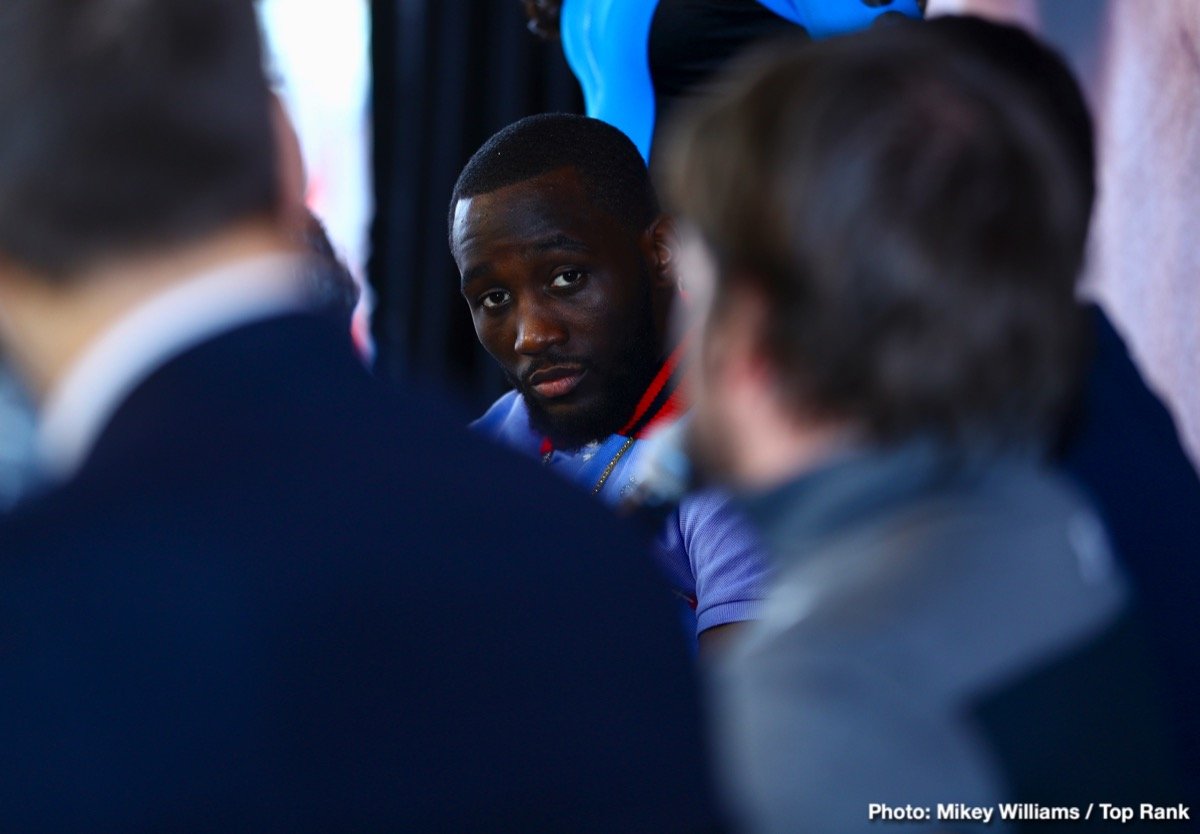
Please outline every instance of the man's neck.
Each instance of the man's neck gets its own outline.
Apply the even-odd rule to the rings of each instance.
[[[744,455],[738,467],[736,478],[741,487],[755,491],[768,490],[818,468],[833,458],[854,446],[856,435],[844,426],[829,426],[790,434],[785,438],[777,438],[777,442],[768,441],[747,444]]]
[[[864,436],[860,426],[854,421],[799,417],[769,400],[756,405],[743,403],[735,407],[736,418],[727,425],[724,447],[731,453],[725,463],[727,477],[737,488],[751,492],[767,491],[816,469],[861,444]]]
[[[35,399],[44,399],[91,344],[127,314],[163,292],[197,274],[220,268],[224,264],[289,250],[289,246],[274,221],[266,219],[243,222],[196,242],[150,253],[100,262],[63,279],[54,280],[12,269],[0,278],[0,327]]]

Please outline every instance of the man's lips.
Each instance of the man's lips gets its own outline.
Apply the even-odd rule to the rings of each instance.
[[[548,399],[560,398],[568,394],[575,389],[587,373],[586,367],[576,365],[558,365],[538,370],[528,376],[528,384],[539,396]]]

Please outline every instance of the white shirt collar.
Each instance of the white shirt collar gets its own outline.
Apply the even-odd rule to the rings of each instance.
[[[274,254],[235,262],[197,275],[167,289],[129,311],[90,344],[65,373],[44,401],[37,436],[38,452],[47,476],[60,480],[70,477],[80,467],[117,407],[151,373],[171,359],[216,336],[241,325],[303,307],[303,293],[297,277],[304,258],[290,254]]]

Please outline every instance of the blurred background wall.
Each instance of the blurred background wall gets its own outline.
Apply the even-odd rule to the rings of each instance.
[[[364,291],[355,322],[355,339],[369,355],[368,321],[374,304],[366,276],[370,229],[374,212],[374,184],[371,157],[371,13],[369,0],[259,0],[258,9],[266,50],[267,72],[291,119],[299,141],[306,175],[305,201],[325,226],[331,241]]]

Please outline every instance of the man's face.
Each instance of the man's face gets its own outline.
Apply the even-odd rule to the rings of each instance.
[[[659,365],[663,351],[663,329],[654,304],[658,272],[649,233],[640,235],[593,203],[576,171],[564,168],[492,192],[460,200],[455,208],[451,247],[462,278],[461,291],[471,311],[477,336],[525,399],[534,429],[550,437],[559,448],[572,449],[621,429]]]

